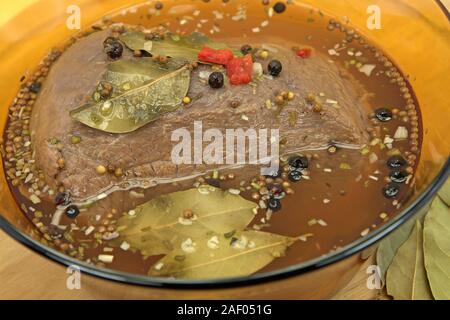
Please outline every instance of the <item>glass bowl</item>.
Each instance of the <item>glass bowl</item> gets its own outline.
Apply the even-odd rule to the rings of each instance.
[[[448,90],[450,77],[450,37],[449,13],[443,2],[430,0],[378,0],[377,5],[381,8],[382,30],[367,30],[367,8],[374,2],[370,0],[302,0],[297,2],[310,5],[341,19],[349,20],[351,25],[358,30],[389,55],[409,78],[421,107],[424,137],[421,156],[416,177],[417,181],[415,193],[397,216],[367,236],[347,245],[340,250],[310,261],[272,272],[256,274],[248,277],[218,280],[192,281],[168,279],[158,279],[99,268],[83,263],[45,246],[30,236],[33,227],[23,214],[10,193],[2,166],[0,174],[0,227],[12,237],[39,253],[63,265],[76,265],[85,273],[96,277],[86,277],[85,282],[113,298],[118,298],[126,290],[128,298],[233,299],[284,298],[327,298],[345,285],[359,269],[364,261],[360,253],[374,247],[381,240],[414,216],[427,205],[450,174],[450,140],[447,135],[450,131]],[[8,107],[20,86],[20,78],[35,67],[51,47],[62,43],[75,33],[66,27],[67,7],[76,4],[82,9],[82,26],[89,26],[103,16],[125,7],[141,3],[135,0],[17,0],[13,2],[3,2],[0,6],[0,92],[0,130],[5,126]],[[203,6],[202,10],[213,10],[198,0],[195,5]],[[255,0],[242,0],[250,6],[255,4]]]

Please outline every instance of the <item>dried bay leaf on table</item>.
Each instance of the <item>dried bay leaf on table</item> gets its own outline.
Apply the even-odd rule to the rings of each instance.
[[[450,210],[440,198],[436,197],[432,204],[429,212],[425,219],[424,228],[424,244],[423,242],[425,261],[425,265],[431,289],[434,297],[439,300],[450,300]]]
[[[125,92],[122,94],[101,102],[90,102],[70,112],[72,118],[90,127],[109,133],[128,133],[136,130],[160,117],[164,114],[177,110],[189,90],[191,71],[185,66],[177,70],[170,72],[143,85]]]
[[[397,300],[432,300],[433,298],[426,273],[424,261],[423,244],[423,231],[421,221],[416,221],[416,225],[407,241],[399,248],[387,272],[386,281],[387,293]]]
[[[295,240],[294,238],[258,231],[245,231],[235,234],[233,241],[221,235],[216,235],[217,243],[217,248],[213,249],[208,245],[208,241],[213,235],[204,236],[193,240],[195,251],[191,253],[187,253],[180,249],[175,250],[157,262],[149,271],[149,276],[162,277],[171,277],[189,279],[211,279],[246,276],[254,273],[266,266],[276,258],[284,255],[286,250]]]
[[[386,273],[393,259],[396,254],[398,249],[409,237],[414,227],[417,220],[422,222],[424,217],[427,213],[430,205],[426,205],[413,217],[407,221],[402,225],[390,234],[380,242],[376,255],[376,262],[380,269],[380,274],[383,285],[385,284],[386,277]]]
[[[446,205],[450,207],[450,179],[447,180],[447,181],[441,189],[438,194],[440,194],[439,195]]]
[[[179,246],[181,242],[189,238],[203,237],[208,234],[226,234],[238,230],[242,230],[253,220],[256,204],[241,197],[211,186],[202,186],[198,188],[176,192],[158,197],[136,208],[136,216],[124,216],[117,222],[120,229],[120,241],[126,241],[145,255],[156,255],[169,253],[173,249]],[[191,219],[186,219],[182,216],[187,209],[195,216]]]

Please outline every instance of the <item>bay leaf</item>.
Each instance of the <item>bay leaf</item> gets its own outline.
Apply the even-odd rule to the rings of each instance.
[[[424,216],[428,213],[429,206],[426,206],[417,213],[415,217],[411,218],[381,241],[378,248],[376,255],[376,260],[377,264],[380,269],[380,274],[383,285],[385,284],[386,277],[386,273],[389,267],[399,248],[409,237],[412,231],[415,226],[417,220],[422,221]]]
[[[168,253],[173,248],[177,246],[187,237],[203,237],[208,234],[225,234],[237,230],[243,230],[254,218],[253,209],[258,205],[241,197],[211,186],[201,186],[201,187],[160,196],[136,208],[136,216],[123,216],[118,222],[119,229],[123,229],[120,233],[120,241],[126,241],[145,255],[156,255]],[[187,219],[183,217],[187,209],[194,215],[192,219]]]
[[[446,204],[446,205],[450,207],[450,179],[448,179],[444,185],[438,193],[441,198]]]
[[[217,247],[212,248],[208,244],[211,235],[201,237],[193,239],[194,252],[186,253],[183,249],[179,248],[175,250],[157,262],[149,271],[149,276],[160,277],[171,277],[187,279],[211,279],[235,277],[247,276],[263,268],[275,259],[284,255],[286,250],[295,240],[294,238],[258,231],[243,231],[235,235],[235,240],[231,241],[222,235],[215,235]]]
[[[203,47],[206,46],[216,49],[225,49],[229,47],[226,44],[213,41],[201,33],[195,32],[187,36],[172,34],[167,35],[164,39],[154,40],[149,45],[149,41],[145,39],[145,34],[141,32],[129,32],[122,35],[120,39],[130,50],[143,50],[155,56],[164,56],[169,57],[176,61],[184,63],[190,63],[198,61],[198,54]],[[236,56],[242,55],[238,50],[232,50]]]
[[[186,95],[189,89],[191,73],[187,66],[185,66],[177,70],[170,72],[139,87],[127,91],[122,94],[101,102],[90,102],[70,112],[72,118],[90,127],[109,133],[126,133],[134,131],[168,113],[176,110],[182,104],[182,100]]]
[[[130,49],[134,51],[139,50],[145,51],[150,53],[152,49],[153,41],[149,40],[147,40],[144,33],[137,31],[131,31],[121,35],[119,39]]]
[[[179,69],[180,67],[179,63],[176,63],[170,60],[167,64],[163,64],[156,62],[151,58],[139,58],[141,59],[122,60],[118,60],[109,64],[108,69],[103,78],[103,80],[111,83],[114,88],[114,96],[121,94],[133,88],[139,87],[154,80],[158,79]]]
[[[423,247],[423,231],[421,221],[416,221],[416,225],[407,241],[399,248],[387,272],[386,281],[387,293],[397,300],[432,300],[433,298],[428,281],[427,274],[425,269]]]
[[[432,204],[429,212],[425,219],[424,228],[424,241],[423,245],[424,249],[425,266],[433,295],[437,300],[450,300],[450,214],[450,210],[440,197],[436,197]]]

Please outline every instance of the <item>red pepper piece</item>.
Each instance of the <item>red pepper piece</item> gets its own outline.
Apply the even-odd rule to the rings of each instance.
[[[303,49],[302,49],[297,52],[297,56],[301,57],[301,58],[305,59],[309,58],[312,54],[312,50],[307,48]]]
[[[227,65],[230,60],[233,59],[233,54],[231,50],[229,49],[216,50],[206,46],[201,49],[198,55],[198,59],[200,62],[211,63],[222,65]]]
[[[229,78],[232,85],[236,85],[247,84],[252,81],[253,71],[253,63],[252,56],[249,54],[243,57],[235,57],[228,63],[227,68],[227,74]]]

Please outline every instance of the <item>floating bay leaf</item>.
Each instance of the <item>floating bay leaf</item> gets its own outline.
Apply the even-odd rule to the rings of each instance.
[[[414,227],[417,220],[422,221],[424,216],[428,212],[429,206],[426,206],[420,210],[414,218],[410,219],[384,239],[383,239],[379,245],[376,256],[376,262],[380,269],[380,273],[381,279],[383,284],[385,284],[386,273],[393,259],[396,254],[398,249],[409,237]]]
[[[263,268],[276,258],[284,255],[286,250],[295,240],[294,238],[286,237],[274,234],[256,231],[243,231],[235,235],[233,240],[228,239],[222,235],[211,235],[193,239],[192,246],[194,251],[190,253],[186,253],[184,249],[178,248],[157,262],[149,271],[149,276],[164,277],[171,277],[187,279],[212,279],[234,277],[247,276]],[[212,237],[215,241],[216,247],[212,248],[208,244]]]
[[[439,195],[444,202],[445,202],[447,206],[450,206],[450,179],[448,179],[446,183],[444,185],[439,192]]]
[[[150,53],[152,49],[153,42],[151,40],[147,40],[144,33],[136,31],[130,31],[120,36],[120,40],[130,49],[134,51],[139,50],[145,51]]]
[[[225,234],[237,230],[243,230],[254,218],[253,208],[257,207],[255,203],[246,200],[238,195],[209,186],[201,186],[200,188],[177,192],[161,196],[137,207],[135,216],[125,216],[118,221],[118,226],[125,229],[120,232],[120,241],[126,241],[145,255],[155,255],[168,253],[175,247],[179,247],[180,243],[188,237],[194,238],[203,237],[210,233],[219,234]],[[195,216],[191,219],[185,219],[184,214],[188,209]]]
[[[399,248],[387,272],[386,281],[387,292],[397,300],[432,300],[433,298],[426,273],[424,261],[423,244],[423,230],[420,221],[416,221],[416,225],[407,241]]]
[[[436,197],[432,204],[429,212],[425,219],[424,228],[424,244],[423,242],[425,261],[425,265],[431,289],[434,297],[439,300],[450,300],[450,210],[440,198]]]
[[[166,64],[161,64],[155,61],[151,58],[139,58],[141,59],[125,60],[120,60],[110,63],[107,71],[103,78],[104,81],[110,82],[113,86],[115,95],[123,93],[125,91],[138,87],[176,71],[180,68],[180,64],[170,61]]]
[[[147,124],[157,119],[164,114],[175,111],[181,104],[189,89],[190,79],[190,70],[185,66],[177,70],[168,73],[139,87],[132,89],[110,99],[99,103],[93,102],[88,103],[74,110],[70,113],[71,117],[90,127],[110,133],[126,133],[134,131]]]
[[[176,61],[192,63],[198,60],[198,54],[203,47],[206,46],[216,49],[224,49],[228,48],[226,44],[213,41],[201,33],[195,32],[188,36],[184,36],[172,34],[167,35],[164,39],[150,41],[146,40],[144,32],[129,32],[122,35],[120,39],[130,50],[143,50],[155,56],[165,56],[170,57]],[[242,54],[238,51],[233,51],[237,56]]]

